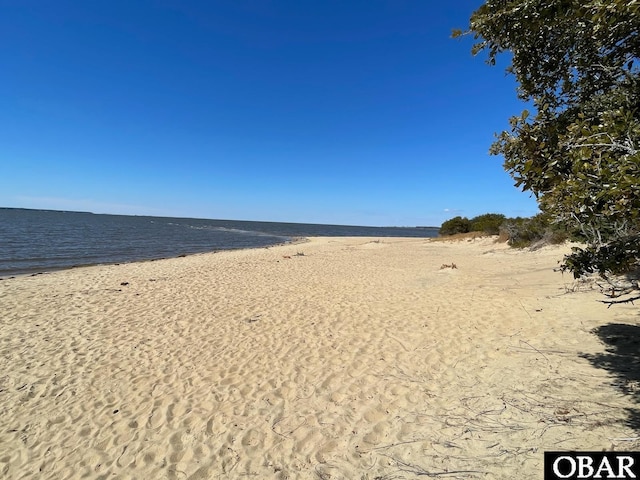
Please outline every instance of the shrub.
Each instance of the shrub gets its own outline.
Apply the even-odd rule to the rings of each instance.
[[[523,218],[521,217],[506,219],[500,228],[500,236],[507,237],[509,245],[519,248],[540,246],[550,244],[559,244],[575,236],[563,225],[552,222],[548,214],[540,213],[530,218]]]
[[[489,213],[475,217],[470,220],[465,217],[458,216],[444,222],[440,229],[440,235],[447,236],[472,232],[479,232],[490,235],[499,235],[501,241],[507,241],[509,245],[517,248],[530,247],[538,247],[544,245],[562,243],[568,239],[582,241],[580,233],[562,224],[552,221],[552,217],[546,213],[541,213],[529,218],[518,217],[514,218],[506,218],[503,214]]]
[[[468,233],[471,229],[471,223],[469,219],[465,217],[458,216],[444,222],[441,226],[439,232],[440,235],[451,235],[461,233]]]
[[[483,232],[489,235],[498,235],[500,232],[500,228],[506,218],[503,214],[490,213],[476,216],[470,220],[471,226],[470,230],[473,231]]]

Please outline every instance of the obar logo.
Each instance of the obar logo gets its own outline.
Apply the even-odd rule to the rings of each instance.
[[[633,479],[640,478],[640,452],[545,452],[545,480],[570,479]]]

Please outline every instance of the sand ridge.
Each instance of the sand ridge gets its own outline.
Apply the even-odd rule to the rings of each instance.
[[[600,355],[606,348],[591,330],[606,323],[638,324],[634,306],[604,307],[595,289],[566,294],[572,280],[552,271],[568,247],[553,247],[531,252],[513,250],[490,239],[455,242],[433,242],[423,239],[313,238],[301,244],[207,254],[150,262],[90,267],[0,281],[0,472],[4,478],[177,478],[380,479],[444,476],[448,478],[541,478],[544,450],[633,449],[636,435],[627,414],[638,406],[617,387],[613,375],[589,362],[589,355]]]

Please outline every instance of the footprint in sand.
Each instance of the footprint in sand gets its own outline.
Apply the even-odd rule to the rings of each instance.
[[[243,445],[244,449],[250,457],[254,457],[258,455],[263,450],[264,444],[265,435],[262,431],[255,429],[249,429],[244,435],[241,441],[242,446]]]
[[[170,463],[174,464],[180,462],[184,455],[184,445],[182,439],[182,432],[177,432],[170,436],[170,443],[172,452],[169,457]]]
[[[363,437],[363,441],[373,445],[377,445],[382,442],[389,437],[389,433],[391,425],[388,421],[384,421],[375,425],[374,428]]]

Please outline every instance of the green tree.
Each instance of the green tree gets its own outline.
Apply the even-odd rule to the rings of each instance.
[[[577,248],[565,259],[563,267],[576,277],[595,272],[608,279],[613,274],[629,274],[638,268],[640,259],[640,0],[488,0],[472,14],[467,31],[454,31],[454,35],[471,34],[476,40],[472,53],[486,52],[488,64],[495,65],[498,54],[509,53],[511,62],[506,70],[518,80],[518,97],[533,104],[535,112],[532,116],[527,110],[510,119],[511,130],[500,133],[490,152],[504,156],[504,166],[521,189],[533,192],[543,212],[548,213],[555,221],[580,230],[587,242],[586,248]],[[633,292],[632,283],[611,295]]]
[[[451,235],[459,233],[465,233],[469,232],[471,227],[471,223],[468,218],[459,216],[458,216],[444,222],[441,226],[439,232],[440,235]]]
[[[474,231],[483,232],[491,235],[498,235],[500,232],[500,228],[506,217],[502,214],[488,213],[472,218],[470,221],[471,225],[469,230]]]

